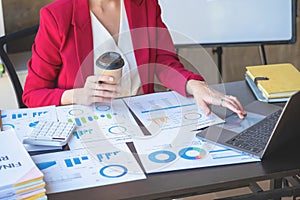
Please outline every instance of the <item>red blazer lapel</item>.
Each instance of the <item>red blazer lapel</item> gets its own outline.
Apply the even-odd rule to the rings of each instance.
[[[80,63],[80,68],[74,84],[79,86],[83,84],[88,76],[94,74],[93,59],[93,47],[92,30],[91,25],[90,12],[88,2],[88,0],[73,0],[73,6],[74,4],[72,23],[74,27],[74,31],[75,45],[78,62]]]
[[[146,12],[147,10],[145,0],[124,0],[125,7],[129,24],[134,50],[135,55],[139,73],[144,93],[149,93],[149,83],[152,84],[151,72],[149,72],[149,66],[150,58],[149,43],[148,16]],[[144,6],[146,8],[141,8]]]

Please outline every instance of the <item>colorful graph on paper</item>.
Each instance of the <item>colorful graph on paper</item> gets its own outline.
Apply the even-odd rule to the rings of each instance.
[[[29,134],[30,134],[34,127],[38,124],[40,120],[51,120],[56,121],[57,119],[55,106],[45,106],[47,107],[32,108],[14,109],[2,110],[1,112],[1,116],[4,130],[11,128],[14,128],[17,134],[19,140],[22,141]],[[43,146],[39,146],[24,144],[25,148],[29,151],[35,151],[46,150],[57,149],[57,147]]]
[[[91,146],[86,149],[79,149],[48,154],[44,154],[33,156],[32,157],[39,169],[43,172],[46,185],[47,193],[53,193],[73,190],[104,185],[124,182],[142,179],[146,178],[143,172],[128,148],[125,144],[112,145],[107,141],[98,141],[96,146]]]
[[[198,107],[195,103],[193,98],[184,97],[173,91],[171,92],[167,92],[150,94],[125,98],[126,103],[144,125],[148,129],[152,135],[159,134],[159,133],[169,129],[183,128],[190,131],[196,129],[211,125],[216,124],[223,122],[223,120],[213,113],[208,116],[204,115],[202,111]]]
[[[111,103],[99,103],[92,106],[73,105],[60,107],[57,107],[57,115],[60,121],[66,121],[75,123],[77,127],[74,132],[74,136],[71,140],[69,144],[70,148],[73,149],[84,148],[88,143],[98,141],[105,140],[109,140],[113,142],[127,142],[132,141],[132,137],[139,137],[143,136],[143,132],[142,132],[123,101],[121,100],[115,100]]]
[[[173,133],[166,133],[148,137],[143,139],[134,138],[134,144],[140,159],[147,173],[152,173],[170,171],[206,167],[238,163],[251,162],[256,162],[260,160],[251,156],[211,143],[193,137],[189,139],[184,138],[180,132],[178,135]]]

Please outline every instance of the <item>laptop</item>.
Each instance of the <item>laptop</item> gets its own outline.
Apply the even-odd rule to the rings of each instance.
[[[244,120],[239,119],[236,114],[226,117],[224,124],[211,126],[197,133],[196,136],[202,139],[210,141],[240,152],[246,153],[253,156],[261,159],[267,155],[277,150],[285,149],[295,141],[300,142],[300,121],[298,117],[300,113],[300,90],[289,99],[283,108],[275,105],[259,101],[255,101],[249,104],[245,108],[248,113]]]

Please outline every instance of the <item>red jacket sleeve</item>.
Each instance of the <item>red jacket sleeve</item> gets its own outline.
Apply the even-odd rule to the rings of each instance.
[[[61,58],[59,54],[60,44],[61,38],[60,40],[59,32],[58,28],[54,19],[50,12],[46,9],[42,9],[40,15],[40,26],[33,45],[32,48],[32,56],[28,63],[28,75],[26,79],[24,87],[23,100],[25,104],[29,107],[35,107],[47,105],[60,105],[60,101],[62,94],[65,90],[57,87],[57,78],[60,71],[61,65]]]

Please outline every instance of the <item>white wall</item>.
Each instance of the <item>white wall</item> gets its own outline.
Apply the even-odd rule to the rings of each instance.
[[[0,36],[4,35],[5,32],[4,25],[3,13],[2,0],[0,0]]]

